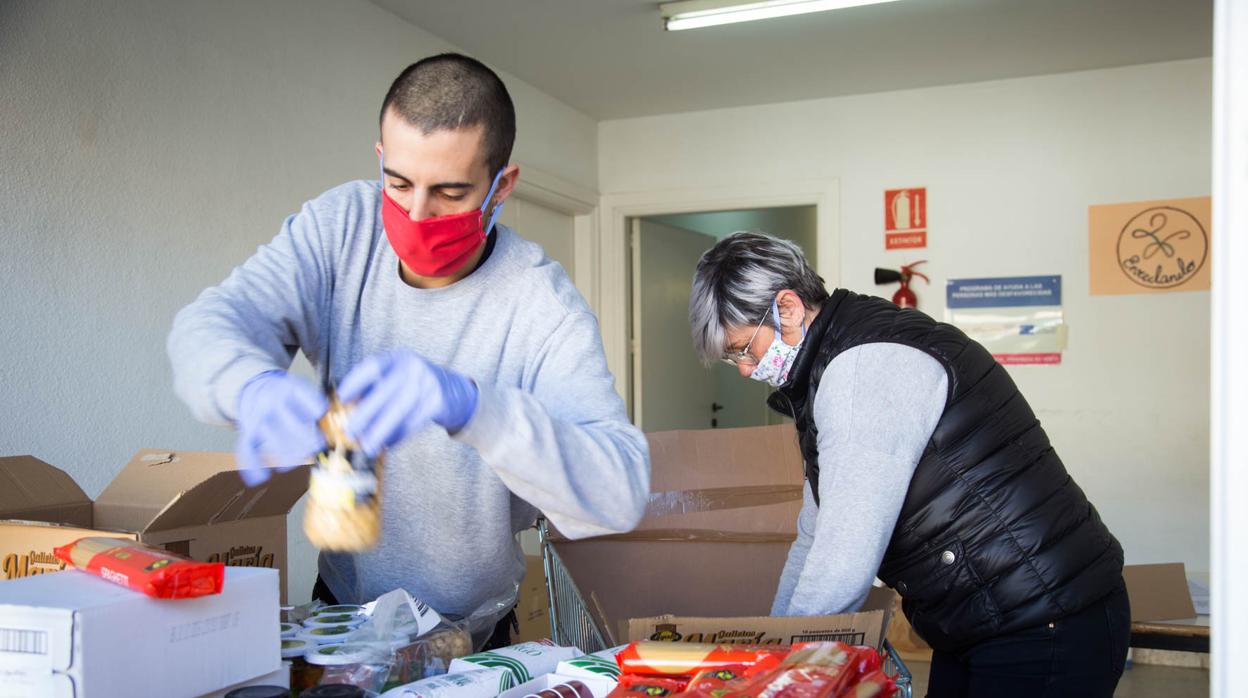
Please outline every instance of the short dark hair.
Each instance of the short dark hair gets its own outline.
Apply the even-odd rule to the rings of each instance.
[[[483,125],[486,161],[492,176],[509,162],[515,137],[515,115],[514,106],[504,83],[493,71],[475,59],[457,53],[446,53],[425,58],[407,67],[393,82],[384,99],[379,118],[379,124],[390,108],[406,122],[427,134],[442,130],[450,130]]]

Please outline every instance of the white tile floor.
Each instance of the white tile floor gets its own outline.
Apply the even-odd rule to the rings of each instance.
[[[1204,669],[1177,668],[1137,664],[1125,672],[1115,693],[1115,698],[1202,698],[1209,695],[1209,671]],[[925,697],[930,663],[911,660],[907,664],[914,678],[914,698]]]

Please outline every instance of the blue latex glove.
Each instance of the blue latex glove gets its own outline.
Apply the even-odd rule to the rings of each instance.
[[[236,447],[236,456],[240,466],[240,475],[247,486],[256,486],[269,478],[268,466],[276,466],[281,473],[307,462],[310,457],[326,448],[324,436],[317,424],[328,408],[328,399],[306,379],[277,370],[260,373],[248,381],[239,393],[237,413],[238,437]]]
[[[475,413],[478,400],[478,389],[470,379],[458,373],[431,363],[418,354],[409,350],[399,350],[369,357],[353,369],[338,387],[338,398],[344,402],[358,402],[348,417],[346,429],[368,455],[374,456],[381,450],[392,446],[432,424],[436,424],[453,433],[463,428]]]

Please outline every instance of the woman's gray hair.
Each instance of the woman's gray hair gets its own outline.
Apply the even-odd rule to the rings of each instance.
[[[780,290],[792,289],[808,308],[820,306],[829,296],[823,281],[808,264],[800,247],[792,242],[759,232],[734,232],[702,255],[694,274],[689,309],[692,336],[696,353],[708,365],[722,357],[727,349],[726,328],[759,325]]]

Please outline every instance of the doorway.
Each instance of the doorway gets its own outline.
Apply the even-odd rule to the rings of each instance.
[[[784,418],[765,407],[770,387],[742,377],[736,368],[720,362],[704,367],[694,353],[688,320],[688,307],[693,273],[702,254],[726,236],[737,231],[761,231],[798,243],[813,265],[817,259],[816,206],[810,205],[630,217],[630,306],[631,387],[634,422],[648,432],[681,429],[732,428],[780,423]]]

